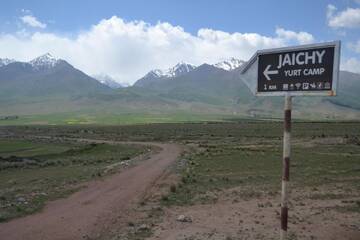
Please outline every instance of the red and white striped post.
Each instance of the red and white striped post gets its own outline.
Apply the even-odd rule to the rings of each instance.
[[[284,125],[283,148],[283,163],[282,180],[281,203],[281,221],[280,240],[287,240],[288,217],[288,203],[289,195],[288,191],[289,175],[290,153],[291,147],[290,149],[291,131],[291,118],[292,100],[292,96],[285,96],[284,117]]]

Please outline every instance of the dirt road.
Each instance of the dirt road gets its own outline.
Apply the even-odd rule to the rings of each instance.
[[[120,173],[108,177],[103,180],[95,181],[88,183],[86,188],[73,194],[69,197],[51,202],[39,213],[10,221],[10,222],[0,224],[0,240],[55,240],[90,239],[100,232],[106,230],[107,226],[113,221],[122,217],[131,206],[135,202],[141,198],[146,192],[176,159],[181,154],[181,146],[174,144],[146,143],[141,143],[149,145],[160,147],[161,151],[152,155],[148,160],[144,161],[139,164]]]

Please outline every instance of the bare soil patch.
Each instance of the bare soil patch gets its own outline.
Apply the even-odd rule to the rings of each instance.
[[[208,204],[197,204],[190,206],[179,206],[167,208],[164,211],[163,222],[155,227],[153,236],[149,239],[154,240],[158,239],[167,240],[212,239],[217,240],[222,239],[226,240],[235,239],[279,239],[280,217],[279,196],[265,192],[259,192],[253,193],[259,198],[252,198],[240,188],[234,188],[223,191],[217,193],[218,200],[214,203]],[[294,239],[355,240],[360,239],[360,213],[348,211],[346,209],[357,203],[358,199],[351,196],[344,196],[344,192],[335,194],[332,190],[333,195],[326,195],[329,189],[318,190],[314,193],[308,190],[292,191],[292,200],[289,215],[289,233],[290,239]],[[181,214],[190,218],[192,222],[182,222],[177,220]]]
[[[62,199],[51,202],[39,213],[0,224],[0,238],[12,240],[51,239],[91,239],[98,238],[109,233],[115,226],[126,222],[131,218],[127,216],[133,214],[132,207],[143,198],[149,188],[151,188],[164,173],[169,166],[177,159],[181,152],[181,147],[175,144],[143,143],[159,147],[163,149],[146,160],[137,165],[119,173],[99,181],[93,181],[88,183],[85,189],[75,193],[66,199]]]

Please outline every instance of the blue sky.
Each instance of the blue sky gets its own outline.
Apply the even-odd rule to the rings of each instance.
[[[131,82],[154,67],[165,68],[182,60],[197,64],[204,62],[212,63],[232,56],[246,60],[256,49],[307,43],[337,40],[342,40],[342,63],[343,69],[355,71],[360,68],[360,0],[339,0],[335,1],[317,0],[240,1],[182,0],[166,1],[162,0],[102,1],[14,1],[3,1],[0,11],[0,57],[14,58],[25,61],[45,52],[49,52],[70,62],[82,70],[91,74],[108,74],[114,76],[118,81]],[[96,57],[97,61],[90,62],[91,55]]]

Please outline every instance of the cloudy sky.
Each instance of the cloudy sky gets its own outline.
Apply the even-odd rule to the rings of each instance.
[[[213,63],[232,57],[248,60],[255,51],[259,49],[336,40],[342,40],[342,50],[341,69],[360,72],[360,0],[316,1],[311,0],[245,1],[178,0],[168,1],[163,0],[95,1],[80,0],[76,1],[22,1],[14,0],[2,3],[0,11],[0,58],[12,58],[17,60],[26,61],[48,52],[55,56],[66,60],[74,66],[91,75],[106,74],[121,82],[132,83],[154,68],[164,69],[183,61],[198,65],[204,63]]]

